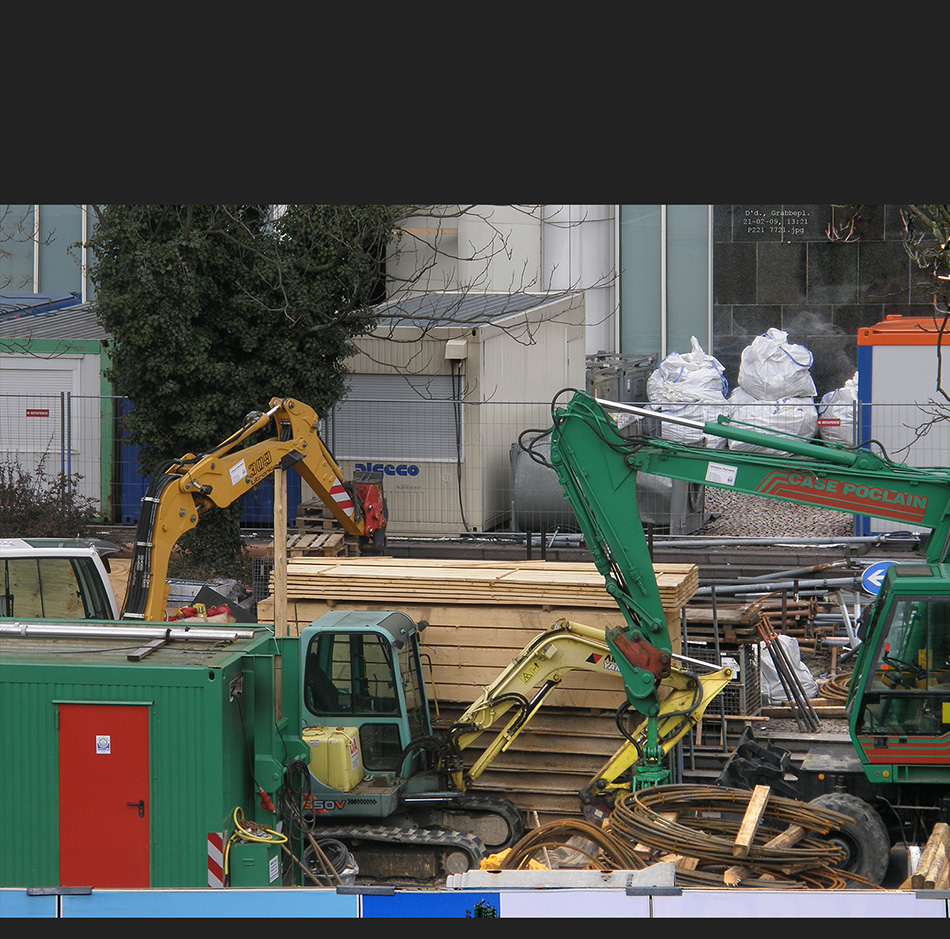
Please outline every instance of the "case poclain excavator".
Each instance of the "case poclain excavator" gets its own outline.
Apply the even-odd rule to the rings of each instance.
[[[923,843],[935,821],[950,819],[950,468],[914,468],[873,452],[868,445],[853,447],[776,434],[720,416],[716,421],[698,423],[630,405],[596,399],[576,391],[565,405],[552,404],[550,461],[573,508],[595,563],[624,615],[627,625],[607,631],[606,639],[623,674],[627,694],[645,715],[657,710],[656,688],[667,667],[670,645],[653,579],[648,545],[636,510],[636,479],[641,472],[763,497],[896,521],[930,530],[922,562],[891,565],[868,618],[861,626],[847,708],[852,749],[844,755],[830,751],[808,755],[810,790],[802,795],[856,819],[856,828],[842,836],[850,856],[847,869],[880,883],[891,843]],[[688,445],[649,435],[621,433],[611,413],[631,412],[638,421],[675,420],[707,435],[749,446],[724,450]]]

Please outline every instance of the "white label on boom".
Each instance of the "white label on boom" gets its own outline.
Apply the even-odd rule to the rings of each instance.
[[[239,462],[231,467],[229,471],[232,485],[235,485],[245,478],[247,474],[246,465],[243,457]]]
[[[707,482],[714,484],[729,486],[735,485],[737,470],[738,467],[715,463],[710,463],[707,468],[705,478]]]

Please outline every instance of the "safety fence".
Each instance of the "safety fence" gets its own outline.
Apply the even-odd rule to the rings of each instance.
[[[321,420],[321,434],[347,478],[362,470],[381,473],[392,533],[447,535],[490,532],[577,532],[576,521],[551,468],[544,463],[548,455],[546,432],[551,423],[551,402],[464,402],[418,398],[410,400],[347,399]],[[147,482],[138,450],[129,443],[125,425],[130,402],[120,397],[75,395],[65,392],[51,395],[0,395],[0,465],[15,465],[27,473],[62,474],[79,496],[96,504],[104,524],[135,526]],[[950,463],[950,410],[939,404],[850,403],[832,408],[813,404],[809,398],[735,405],[633,403],[633,407],[656,409],[656,418],[616,411],[621,433],[632,439],[643,432],[694,445],[726,449],[728,442],[700,429],[705,421],[715,422],[720,414],[779,435],[787,433],[848,445],[867,444],[890,459],[918,466],[943,466]],[[703,513],[681,483],[643,476],[637,504],[646,522],[675,533],[690,533],[702,524]],[[273,527],[273,480],[267,480],[241,499],[244,527]],[[288,476],[288,517],[295,524],[299,506],[316,498],[292,472]]]
[[[284,888],[200,890],[123,890],[54,888],[35,890],[0,889],[0,918],[71,919],[100,918],[268,918],[481,918],[629,918],[652,919],[691,918],[730,920],[757,917],[805,918],[948,919],[948,891],[847,890],[775,891],[764,889],[623,888],[460,890],[362,889],[356,888]]]

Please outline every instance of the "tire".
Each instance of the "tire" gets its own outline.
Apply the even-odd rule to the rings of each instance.
[[[814,798],[809,804],[834,811],[849,817],[854,822],[823,836],[825,840],[843,848],[847,856],[838,869],[865,879],[878,887],[882,884],[888,867],[891,844],[887,829],[877,811],[864,800],[846,793],[827,793]]]

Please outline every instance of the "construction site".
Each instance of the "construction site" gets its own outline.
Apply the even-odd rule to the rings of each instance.
[[[67,603],[56,613],[52,575],[29,584],[10,574],[19,560],[68,557],[75,572],[81,546],[5,543],[5,618],[0,620],[3,738],[23,759],[6,763],[13,813],[36,821],[32,843],[1,859],[0,901],[11,916],[52,904],[131,903],[138,915],[161,901],[181,915],[230,915],[248,909],[323,916],[552,916],[590,894],[604,916],[791,915],[806,894],[812,915],[947,916],[948,795],[944,780],[948,721],[945,568],[950,477],[852,451],[715,422],[704,431],[760,448],[753,454],[692,447],[621,431],[620,413],[639,410],[576,393],[555,414],[543,456],[571,503],[584,538],[390,535],[380,475],[363,472],[349,482],[315,436],[316,418],[302,403],[279,398],[224,444],[153,479],[131,541],[81,549],[110,582],[112,616],[95,614],[90,583],[67,592],[93,622],[77,623]],[[249,603],[221,583],[188,584],[166,576],[172,548],[214,498],[225,504],[248,466],[292,467],[320,498],[300,504],[293,527],[282,517],[284,470],[275,476],[275,532],[253,544],[268,589]],[[643,522],[634,491],[639,470],[705,485],[701,522],[686,536]],[[65,819],[110,790],[130,812],[104,850],[34,809],[53,798]],[[902,530],[859,537],[843,507],[901,521],[911,508],[928,537]],[[58,779],[36,779],[39,755],[51,746],[59,751]],[[127,760],[118,790],[108,760]],[[275,436],[238,450],[274,421]],[[95,737],[95,756],[77,744]]]

